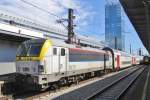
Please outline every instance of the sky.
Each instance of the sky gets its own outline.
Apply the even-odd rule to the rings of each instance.
[[[75,25],[76,25],[75,29],[75,33],[97,38],[99,40],[105,41],[105,5],[106,1],[104,0],[0,0],[0,11],[8,12],[14,15],[20,16],[27,19],[46,25],[59,28],[63,30],[67,30],[60,24],[59,24],[56,22],[58,19],[67,18],[67,10],[68,8],[72,8],[74,9],[74,13],[76,17],[74,21]],[[125,13],[124,15],[123,13],[123,17],[122,19],[124,23],[124,27],[125,41],[125,51],[129,52],[129,50],[130,44],[131,44],[133,52],[137,53],[137,49],[142,48],[143,52],[146,53],[147,53],[145,48],[144,47],[137,34],[129,20]],[[109,1],[110,3],[110,0],[106,0]]]

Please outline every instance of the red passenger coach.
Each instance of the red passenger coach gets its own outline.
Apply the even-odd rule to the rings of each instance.
[[[132,65],[136,65],[136,58],[134,57],[132,57]]]
[[[120,68],[120,55],[117,55],[116,62],[117,60],[116,70],[119,70]]]

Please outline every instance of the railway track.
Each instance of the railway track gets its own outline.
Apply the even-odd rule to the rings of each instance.
[[[60,89],[53,90],[49,89],[44,91],[30,91],[27,93],[28,92],[23,92],[18,94],[14,94],[16,95],[14,97],[13,95],[14,99],[18,99],[33,100],[39,98],[45,97],[49,98],[47,97],[54,95],[59,92],[64,91],[67,89],[75,87],[76,85],[80,86],[78,85],[83,85],[85,83],[99,79],[101,77],[94,77],[80,82],[77,84],[73,83],[75,84],[72,84],[69,86],[60,87]],[[102,76],[104,75],[103,73]]]
[[[128,74],[122,77],[117,80],[116,80],[102,89],[97,91],[96,91],[92,94],[86,98],[84,99],[87,100],[119,100],[122,95],[124,95],[124,94],[127,90],[134,82],[138,77],[146,68],[144,65],[144,67],[142,66]]]

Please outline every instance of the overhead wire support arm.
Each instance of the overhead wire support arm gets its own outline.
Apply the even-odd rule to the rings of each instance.
[[[57,20],[57,23],[61,23],[68,31],[68,40],[66,42],[70,44],[74,43],[73,42],[74,34],[74,27],[77,25],[74,25],[73,21],[75,18],[75,16],[73,14],[73,9],[68,9],[68,19],[61,19]],[[64,22],[68,22],[68,26],[66,27],[64,24]]]
[[[57,24],[58,23],[68,22],[68,19],[61,19],[57,20]]]

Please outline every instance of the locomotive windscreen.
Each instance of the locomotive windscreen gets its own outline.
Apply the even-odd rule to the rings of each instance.
[[[36,41],[38,40],[30,40],[25,42],[19,47],[19,48],[17,52],[17,56],[26,57],[31,56],[35,56],[35,57],[39,56],[41,49],[45,41],[44,39],[43,41],[41,40]]]

